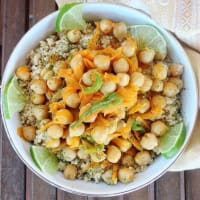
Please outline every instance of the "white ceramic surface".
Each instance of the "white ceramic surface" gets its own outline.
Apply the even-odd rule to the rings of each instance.
[[[1,107],[4,123],[8,137],[14,149],[23,162],[36,174],[44,180],[57,187],[66,191],[78,194],[96,196],[111,196],[118,195],[139,189],[154,181],[163,174],[164,174],[169,167],[177,158],[182,151],[191,135],[197,113],[197,89],[195,77],[190,63],[186,54],[180,45],[169,33],[164,30],[159,28],[151,19],[137,11],[130,8],[118,5],[100,3],[96,4],[89,3],[91,4],[85,4],[83,8],[83,14],[85,19],[96,20],[96,19],[107,18],[117,21],[124,21],[128,24],[151,24],[157,27],[164,36],[167,41],[169,54],[173,61],[184,64],[184,74],[183,76],[185,87],[182,93],[182,110],[187,130],[186,138],[184,144],[177,155],[173,158],[168,160],[162,157],[157,158],[154,163],[143,172],[138,174],[134,182],[125,185],[121,184],[118,184],[114,186],[110,186],[103,183],[99,184],[77,180],[78,181],[70,181],[63,178],[62,174],[58,172],[56,175],[52,176],[42,172],[36,167],[31,158],[29,152],[29,144],[21,140],[16,133],[17,127],[20,125],[18,115],[13,116],[12,120],[5,120],[3,113],[2,102],[1,103]],[[3,77],[2,83],[3,87],[13,73],[16,67],[25,63],[25,59],[29,51],[39,44],[39,41],[45,38],[48,34],[53,32],[55,28],[55,23],[57,12],[54,12],[37,23],[34,27],[29,30],[19,42],[13,51],[7,64]]]

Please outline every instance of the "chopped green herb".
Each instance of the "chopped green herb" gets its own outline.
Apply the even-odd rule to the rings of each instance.
[[[144,128],[139,121],[134,121],[131,128],[133,131],[140,131],[144,132],[146,130]]]

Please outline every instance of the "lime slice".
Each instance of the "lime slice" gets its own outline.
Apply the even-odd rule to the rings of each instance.
[[[181,122],[171,127],[170,128],[166,134],[160,138],[160,142],[159,149],[162,154],[165,158],[170,158],[177,154],[177,153],[181,147],[185,139],[186,134],[186,130],[185,126],[183,122]]]
[[[19,86],[17,81],[17,77],[15,76],[13,76],[7,83],[4,89],[3,96],[3,104],[5,116],[6,119],[10,119],[13,115],[15,113],[19,112],[24,108],[26,99],[21,88]]]
[[[161,60],[165,58],[167,54],[167,44],[164,38],[158,30],[154,27],[150,25],[134,25],[130,26],[130,32],[136,41],[138,45],[139,50],[141,50],[144,48],[150,48],[154,49],[156,53],[155,58],[157,59],[161,59]]]
[[[54,174],[58,169],[58,162],[56,157],[55,154],[54,154],[50,152],[44,147],[40,146],[36,146],[32,145],[30,148],[30,150],[31,156],[33,160],[38,167],[38,168],[44,172],[46,172],[50,174]]]
[[[56,24],[56,31],[59,32],[63,30],[70,30],[74,29],[81,30],[85,29],[86,25],[86,23],[82,16],[82,10],[83,4],[77,3],[69,3],[71,4],[66,4],[62,7],[60,9],[57,17]]]

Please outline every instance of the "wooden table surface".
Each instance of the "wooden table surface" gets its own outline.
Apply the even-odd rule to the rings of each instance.
[[[67,193],[57,189],[55,187],[51,186],[43,181],[35,175],[28,169],[24,165],[13,150],[5,133],[2,122],[1,121],[0,128],[1,132],[0,139],[0,197],[1,200],[79,200],[96,200],[100,198],[83,197]],[[16,44],[26,31],[34,25],[39,20],[53,11],[57,9],[53,0],[0,0],[1,15],[0,24],[0,52],[1,64],[2,64],[0,73],[2,74],[6,63],[11,52]],[[110,198],[105,198],[103,199],[128,200],[200,200],[200,169],[191,171],[176,173],[168,173],[158,180],[149,186],[141,190],[122,196]]]

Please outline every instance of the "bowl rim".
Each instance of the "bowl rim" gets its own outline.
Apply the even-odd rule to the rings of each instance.
[[[36,175],[44,181],[53,186],[66,192],[68,192],[72,194],[91,197],[112,197],[122,195],[139,190],[147,186],[155,181],[165,174],[169,168],[173,165],[183,152],[186,148],[192,135],[192,133],[194,129],[197,118],[198,112],[198,101],[199,97],[198,90],[197,79],[195,75],[193,68],[191,71],[195,84],[196,100],[197,102],[195,115],[194,119],[195,119],[192,125],[191,133],[189,137],[181,151],[179,151],[175,158],[168,167],[163,170],[160,174],[156,176],[152,179],[144,184],[128,190],[121,192],[117,192],[110,194],[105,193],[103,194],[89,194],[82,192],[75,191],[71,189],[63,187],[45,177],[45,174],[40,174],[33,168],[29,162],[25,160],[18,149],[13,142],[6,123],[5,115],[3,111],[3,92],[4,86],[1,84],[3,86],[1,89],[1,115],[6,134],[12,147],[20,159],[23,163],[27,167]],[[144,16],[149,17],[152,22],[154,22],[149,15],[148,15],[144,12],[140,10],[126,5],[120,4],[107,3],[97,2],[91,3],[88,2],[83,4],[91,5],[106,6],[106,5],[110,6],[114,6],[119,8],[123,7],[130,10],[134,10],[134,12]],[[3,73],[2,76],[2,84],[4,79],[3,78],[11,56],[23,38],[27,35],[40,23],[45,20],[52,15],[56,15],[59,11],[54,11],[49,14],[41,19],[28,30],[21,38],[17,43],[17,44],[13,50],[9,57]],[[178,41],[170,32],[156,24],[158,27],[167,32],[167,33],[174,41],[188,61],[191,67],[192,66],[189,58],[185,51]]]

